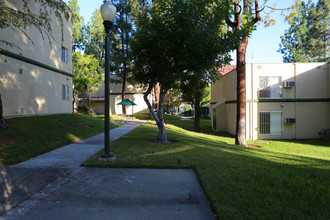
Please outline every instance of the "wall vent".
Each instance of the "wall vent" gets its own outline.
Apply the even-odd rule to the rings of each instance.
[[[285,118],[285,124],[295,124],[296,123],[296,119],[294,118]]]
[[[285,86],[286,88],[290,88],[295,87],[295,81],[285,81]]]

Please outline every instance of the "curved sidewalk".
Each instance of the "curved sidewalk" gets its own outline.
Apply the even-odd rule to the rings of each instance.
[[[44,154],[15,165],[15,167],[43,167],[66,168],[77,168],[86,160],[99,151],[104,148],[104,133],[102,133],[91,137],[65,146]],[[114,141],[123,136],[142,124],[146,123],[146,121],[136,120],[135,122],[131,122],[127,123],[122,126],[110,130],[110,143],[114,142]],[[111,144],[110,149],[111,151]]]

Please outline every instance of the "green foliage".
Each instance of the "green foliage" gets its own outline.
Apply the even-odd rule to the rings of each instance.
[[[160,86],[159,107],[158,117],[154,114],[159,130],[159,134],[165,134],[165,130],[162,122],[165,95],[170,88],[180,88],[181,84],[197,79],[203,82],[210,81],[218,76],[217,71],[218,67],[229,61],[229,57],[225,56],[229,51],[233,49],[237,42],[238,36],[232,32],[225,32],[225,25],[224,21],[226,16],[225,7],[221,3],[208,0],[198,0],[172,1],[160,0],[153,2],[153,7],[147,7],[143,13],[140,13],[136,21],[137,28],[133,35],[131,43],[132,55],[134,62],[133,71],[133,75],[136,82],[146,86],[148,89],[145,95],[149,94],[153,86],[158,82]]]
[[[100,82],[104,80],[103,76],[100,72],[100,63],[93,53],[91,54],[76,52],[76,49],[84,49],[82,44],[86,43],[84,37],[88,36],[84,31],[87,29],[83,29],[83,17],[79,13],[79,8],[77,0],[69,0],[68,5],[72,12],[72,32],[73,46],[72,61],[73,83],[73,98],[75,99],[78,94],[83,93],[87,93],[88,91],[97,90],[97,86],[100,86]],[[94,35],[97,33],[96,29],[90,28],[91,32],[89,34],[93,33]],[[85,111],[84,107],[79,106],[78,111],[83,112]],[[100,14],[95,12],[93,16],[99,18]],[[99,20],[98,18],[93,20]]]
[[[297,1],[291,13],[286,17],[290,25],[289,29],[285,31],[284,36],[281,36],[281,42],[279,52],[283,54],[283,62],[326,62],[330,61],[330,45],[329,41],[330,31],[329,27],[330,21],[330,5],[328,0],[319,0],[316,5],[309,0],[307,3],[303,1]]]
[[[187,105],[185,106],[184,107],[185,112],[187,112],[193,109],[192,108],[190,105]]]
[[[207,104],[210,104],[211,100],[211,87],[209,84],[208,86],[201,90],[201,106],[203,106]]]
[[[71,16],[72,26],[72,40],[73,46],[72,44],[72,49],[75,53],[76,49],[82,49],[83,41],[83,25],[84,19],[81,15],[80,17],[79,10],[80,8],[78,4],[78,0],[69,0],[67,4],[68,4],[68,6],[71,10],[72,18]]]
[[[146,13],[141,13],[136,22],[137,28],[133,35],[131,43],[134,66],[133,70],[135,79],[140,83],[147,85],[154,84],[158,81],[162,87],[166,87],[167,90],[189,79],[193,76],[198,76],[202,78],[210,79],[216,76],[217,67],[228,61],[228,57],[222,57],[233,48],[234,37],[223,34],[224,18],[224,12],[221,5],[215,5],[210,1],[204,1],[190,0],[188,1],[156,1],[153,8],[148,8]]]
[[[104,50],[105,42],[105,36],[106,36],[104,28],[103,22],[100,11],[98,8],[93,14],[91,19],[91,23],[90,21],[85,28],[85,53],[89,55],[93,55],[99,62],[99,67],[102,72],[104,72],[105,56],[105,48]]]
[[[47,38],[50,46],[52,45],[52,40],[57,40],[52,36],[52,32],[51,23],[52,21],[50,15],[54,15],[58,20],[62,28],[62,39],[63,37],[63,19],[69,20],[70,16],[70,12],[66,4],[61,1],[55,0],[40,0],[36,1],[40,6],[40,8],[31,7],[30,0],[15,1],[7,0],[2,0],[0,3],[0,29],[9,28],[15,28],[22,32],[34,45],[36,43],[27,34],[25,30],[32,27],[37,29],[41,35],[43,40]],[[0,41],[10,46],[19,48],[20,47],[6,40],[0,39]]]
[[[178,108],[180,106],[181,102],[181,91],[178,89],[170,89],[165,96],[165,100],[164,103],[166,104],[166,108],[165,112],[171,112],[172,114],[174,113],[173,110],[174,107]]]
[[[132,8],[131,1],[127,0],[123,1],[118,1],[114,4],[117,9],[117,16],[115,17],[113,31],[114,35],[112,48],[111,61],[113,62],[114,70],[115,74],[119,76],[122,80],[126,80],[130,72],[130,68],[132,60],[130,53],[131,50],[129,44],[129,40],[131,36],[133,29],[132,16],[131,11],[132,13]]]
[[[201,107],[200,110],[200,116],[203,117],[207,117],[209,114],[209,107]]]
[[[186,101],[192,104],[196,103],[195,102],[195,93],[198,89],[200,92],[200,105],[203,106],[210,103],[211,99],[211,88],[209,84],[205,82],[205,83],[201,84],[203,83],[199,82],[200,87],[192,86],[194,84],[189,84],[181,86],[182,96],[182,100]]]
[[[79,52],[74,52],[72,53],[73,65],[73,85],[74,83],[73,93],[74,99],[77,94],[97,89],[97,86],[100,86],[100,82],[104,80],[103,74],[101,74],[98,70],[99,65],[99,61],[92,55],[87,55],[85,52],[83,55]]]

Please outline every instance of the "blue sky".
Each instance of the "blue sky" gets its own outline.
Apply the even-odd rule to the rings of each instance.
[[[285,20],[284,16],[280,16],[281,12],[274,12],[269,16],[276,21],[275,25],[271,27],[265,27],[261,24],[257,26],[257,30],[253,32],[249,40],[247,51],[246,59],[247,63],[282,63],[282,55],[278,52],[280,41],[281,43],[280,36],[284,35],[284,31],[288,29],[289,25]],[[103,4],[103,0],[77,0],[80,7],[80,13],[84,18],[86,23],[90,20],[91,14]],[[269,0],[270,6],[275,4],[279,8],[285,8],[291,6],[296,0]],[[232,53],[233,65],[235,62],[235,53]],[[313,2],[317,2],[317,0],[313,0]],[[262,16],[266,16],[263,13]]]

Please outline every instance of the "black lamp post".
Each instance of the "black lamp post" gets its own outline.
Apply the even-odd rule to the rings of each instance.
[[[107,0],[101,7],[101,13],[106,33],[106,37],[105,42],[106,46],[105,55],[105,83],[104,81],[105,89],[105,125],[104,127],[105,131],[104,148],[105,152],[103,153],[101,157],[104,158],[115,158],[115,156],[114,155],[110,153],[110,134],[109,119],[110,121],[109,113],[110,101],[109,96],[110,90],[109,86],[110,80],[109,81],[110,67],[110,30],[113,24],[113,21],[115,17],[116,11],[116,7],[109,2]]]

